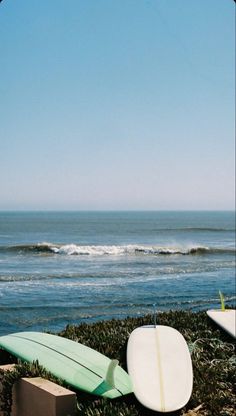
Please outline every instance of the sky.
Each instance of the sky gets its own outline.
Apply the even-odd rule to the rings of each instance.
[[[0,4],[0,210],[234,210],[235,158],[235,4],[233,0],[54,0],[47,1],[30,0],[3,0]]]

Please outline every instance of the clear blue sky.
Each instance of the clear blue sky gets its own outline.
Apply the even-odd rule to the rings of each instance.
[[[47,1],[30,0],[3,0],[0,9],[0,209],[174,209],[234,209],[234,138],[235,104],[234,67],[235,4],[233,0],[54,0]]]

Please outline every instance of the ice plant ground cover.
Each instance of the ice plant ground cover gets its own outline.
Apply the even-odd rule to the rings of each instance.
[[[174,413],[174,415],[203,416],[235,416],[235,396],[233,388],[235,381],[235,369],[234,340],[210,321],[205,312],[169,311],[158,315],[158,324],[172,326],[181,332],[187,341],[191,354],[193,364],[194,378],[193,392],[190,400],[184,409]],[[92,324],[68,325],[59,335],[75,340],[97,350],[111,358],[118,359],[122,367],[126,369],[126,349],[128,337],[132,330],[139,326],[152,323],[154,318],[150,315],[146,315],[138,318],[128,318],[121,320],[113,320],[98,322]],[[147,416],[155,415],[154,413],[143,407],[138,403],[133,394],[111,401],[83,393],[78,391],[78,414],[86,416]],[[1,407],[4,411],[5,416],[10,414],[12,384],[19,378],[27,376],[41,376],[63,384],[62,380],[57,380],[37,364],[25,364],[18,364],[13,372],[5,374],[0,374],[2,384],[1,401]],[[1,364],[14,361],[14,357],[10,357],[5,353],[1,351]]]

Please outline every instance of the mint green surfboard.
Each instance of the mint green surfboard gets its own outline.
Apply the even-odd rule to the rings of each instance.
[[[46,369],[54,375],[66,381],[69,385],[87,392],[112,399],[132,392],[132,384],[129,375],[119,366],[117,360],[112,360],[100,353],[88,347],[74,341],[57,336],[38,332],[20,332],[0,337],[0,348],[2,348],[24,361],[29,362],[37,361]]]

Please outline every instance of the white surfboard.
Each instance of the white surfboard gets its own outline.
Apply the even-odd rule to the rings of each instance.
[[[155,411],[164,412],[169,412],[177,410],[183,407],[189,400],[192,392],[193,380],[192,362],[189,350],[186,342],[183,336],[175,329],[167,326],[154,325],[140,327],[134,330],[129,337],[127,349],[127,360],[128,372],[131,377],[135,396],[144,406]]]
[[[232,309],[226,309],[224,310],[220,309],[216,309],[214,310],[208,310],[207,313],[208,316],[223,329],[227,332],[233,337],[236,338],[236,310]]]

